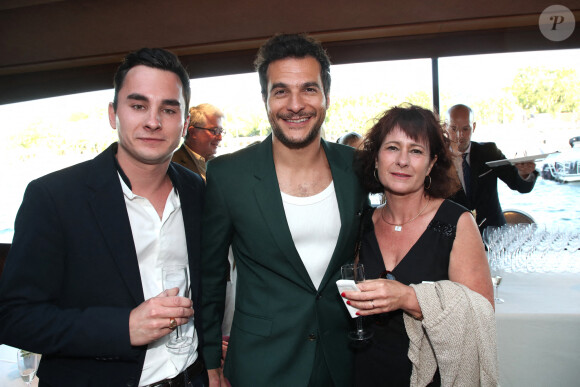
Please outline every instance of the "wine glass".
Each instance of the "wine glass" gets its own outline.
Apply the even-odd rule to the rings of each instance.
[[[40,359],[40,355],[38,354],[19,349],[17,352],[17,362],[19,371],[22,379],[29,387],[36,374]]]
[[[498,226],[487,226],[483,231],[482,235],[482,239],[484,243],[488,250],[489,253],[495,245],[495,244],[498,238],[499,228]]]
[[[365,280],[364,265],[362,264],[346,264],[341,267],[341,275],[342,279],[347,280],[354,280],[355,284],[361,282]],[[363,327],[363,316],[358,316],[356,319],[356,330],[349,333],[349,338],[355,341],[361,342],[369,339],[373,336],[372,332],[365,331]]]
[[[162,279],[163,289],[166,290],[174,288],[179,288],[178,296],[184,297],[188,297],[188,293],[189,287],[188,282],[188,272],[187,267],[183,265],[177,266],[166,266],[162,268]],[[193,341],[192,337],[183,336],[181,333],[181,326],[177,326],[175,330],[171,335],[169,340],[165,345],[170,349],[176,351],[180,351],[191,345]]]
[[[488,259],[494,293],[494,304],[501,304],[505,301],[499,297],[498,288],[502,281],[504,268],[499,255],[493,254],[489,254]]]
[[[490,256],[494,253],[497,247],[498,242],[499,238],[499,226],[488,226],[483,230],[482,237],[483,242],[487,249],[487,255]]]

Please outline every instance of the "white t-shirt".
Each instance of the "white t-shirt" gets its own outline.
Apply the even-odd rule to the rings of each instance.
[[[286,216],[293,241],[305,267],[309,274],[314,286],[318,289],[335,249],[341,226],[340,216],[333,181],[327,188],[314,196],[306,197],[297,197],[282,193],[282,198]]]

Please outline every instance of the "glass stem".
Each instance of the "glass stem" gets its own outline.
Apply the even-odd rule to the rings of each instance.
[[[357,333],[360,335],[362,335],[363,331],[363,320],[362,322],[363,317],[362,316],[358,316],[360,317],[357,317],[357,322],[356,320],[357,328]]]

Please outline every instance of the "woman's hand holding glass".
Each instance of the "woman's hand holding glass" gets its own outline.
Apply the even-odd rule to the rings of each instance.
[[[379,279],[367,280],[363,283],[359,283],[358,286],[361,292],[353,292],[344,294],[349,299],[350,305],[360,310],[358,315],[365,316],[379,314],[401,309],[415,317],[420,318],[422,314],[414,291],[411,287],[403,284],[393,279],[387,279],[381,278]]]

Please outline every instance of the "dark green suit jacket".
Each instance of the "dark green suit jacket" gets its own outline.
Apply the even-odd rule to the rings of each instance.
[[[221,325],[228,268],[227,255],[231,243],[238,272],[236,287],[236,303],[225,369],[225,373],[233,386],[307,386],[313,368],[316,346],[320,345],[336,386],[352,386],[352,355],[347,334],[352,324],[336,287],[341,265],[353,261],[355,247],[361,215],[368,200],[352,169],[354,149],[322,140],[322,145],[330,165],[341,218],[341,229],[336,247],[319,289],[315,288],[295,247],[286,219],[273,160],[271,135],[261,143],[232,154],[218,157],[208,164],[206,203],[203,222],[202,253],[203,324],[206,343],[203,353],[209,369],[219,367],[221,354]]]

